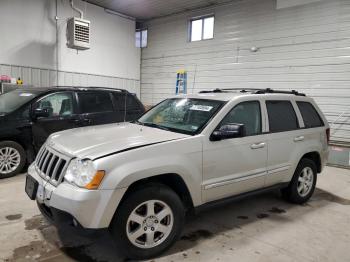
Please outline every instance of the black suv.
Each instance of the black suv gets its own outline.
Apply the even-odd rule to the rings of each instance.
[[[131,121],[139,118],[145,111],[143,106],[136,96],[125,90],[93,87],[52,87],[50,88],[24,88],[0,95],[0,178],[11,177],[21,172],[26,163],[31,163],[34,159],[36,154],[47,138],[51,134],[58,131],[85,126],[96,125],[118,122]]]

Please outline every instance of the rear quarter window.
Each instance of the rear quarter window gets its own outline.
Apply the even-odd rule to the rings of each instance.
[[[296,101],[297,104],[303,119],[305,127],[307,128],[311,128],[324,126],[324,124],[321,117],[320,116],[317,111],[311,103],[307,102]]]

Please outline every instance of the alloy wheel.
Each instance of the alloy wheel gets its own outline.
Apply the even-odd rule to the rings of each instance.
[[[144,249],[156,247],[165,241],[172,231],[174,215],[171,209],[167,204],[162,201],[158,200],[148,200],[137,206],[131,213],[127,221],[126,230],[127,236],[131,243],[136,246]]]
[[[314,177],[314,173],[312,169],[310,167],[307,167],[303,168],[299,175],[298,180],[297,188],[298,194],[302,197],[306,197],[304,196],[308,195],[312,188],[313,184]]]
[[[19,167],[21,160],[20,154],[18,150],[12,147],[2,147],[4,148],[0,148],[0,175],[3,174],[8,174],[14,171]]]

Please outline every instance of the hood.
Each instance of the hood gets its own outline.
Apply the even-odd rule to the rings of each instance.
[[[76,157],[94,159],[107,155],[130,149],[167,141],[188,137],[189,135],[172,132],[130,123],[120,123],[118,124],[113,124],[79,128],[59,132],[52,134],[48,140],[49,146],[65,154]]]

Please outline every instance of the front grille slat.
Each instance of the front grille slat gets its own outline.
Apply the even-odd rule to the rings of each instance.
[[[41,171],[45,174],[46,174],[48,165],[50,161],[53,154],[49,152],[48,153],[46,156],[46,158],[42,167],[42,170]]]
[[[56,186],[62,181],[64,173],[66,167],[69,162],[70,158],[66,156],[61,154],[45,145],[39,152],[37,157],[35,161],[35,165],[39,172],[41,177],[48,181],[52,184]]]
[[[45,149],[44,147],[41,147],[37,155],[36,160],[37,161],[39,161],[42,156],[43,153]]]
[[[47,171],[48,172],[46,172],[49,177],[52,177],[52,170],[54,166],[54,162],[56,161],[57,157],[58,156],[52,155],[51,160],[48,166]]]
[[[41,171],[43,166],[43,165],[49,152],[47,151],[49,150],[45,150],[45,152],[44,152],[42,157],[40,161],[38,166]]]
[[[66,161],[64,160],[63,159],[58,167],[57,174],[55,175],[60,174],[61,174],[66,164]]]
[[[41,153],[40,156],[39,156],[37,161],[38,167],[40,167],[43,160],[44,156],[46,152],[46,150],[47,149],[43,148]]]
[[[63,159],[58,159],[57,164],[56,162],[55,168],[52,174],[52,177],[57,181],[58,181],[60,174],[60,172],[58,172],[60,164],[61,164],[62,160]]]

